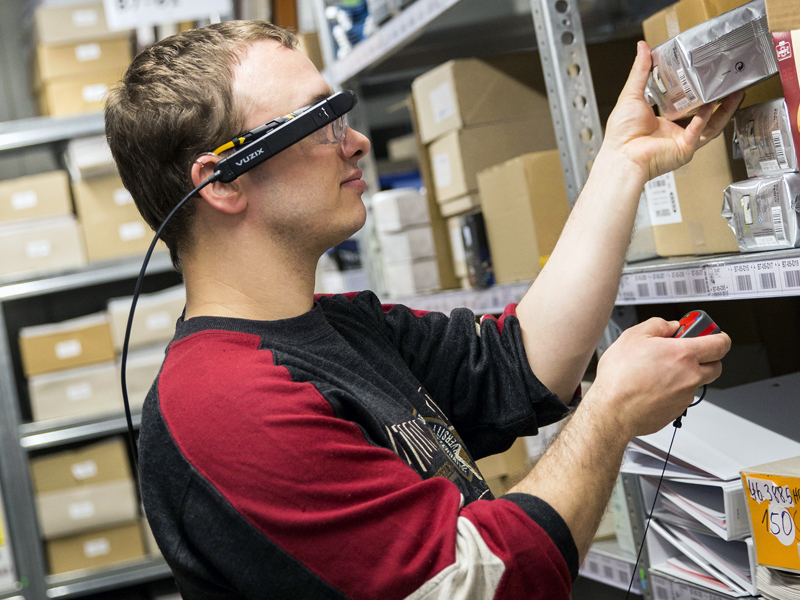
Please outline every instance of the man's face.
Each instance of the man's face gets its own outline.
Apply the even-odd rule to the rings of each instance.
[[[346,239],[363,226],[367,213],[360,197],[367,187],[356,164],[368,152],[370,144],[366,137],[349,128],[342,143],[324,145],[315,143],[307,138],[290,147],[240,178],[240,185],[248,200],[248,208],[271,235],[276,235],[293,251],[321,253]],[[244,109],[246,131],[330,95],[332,91],[311,62],[300,52],[270,40],[254,44],[240,64],[234,70],[233,94],[235,102]]]

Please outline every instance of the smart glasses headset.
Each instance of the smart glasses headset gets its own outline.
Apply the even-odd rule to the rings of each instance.
[[[134,315],[146,269],[155,247],[166,225],[191,197],[195,197],[200,190],[215,182],[230,183],[243,174],[289,147],[306,138],[313,143],[327,145],[340,143],[345,139],[347,124],[346,114],[354,108],[357,102],[357,96],[351,91],[342,91],[320,101],[301,108],[289,114],[270,121],[238,136],[215,149],[212,154],[219,156],[233,151],[216,163],[213,174],[190,192],[170,211],[157,230],[146,254],[135,285],[121,355],[121,383],[129,441],[132,454],[138,469],[138,455],[127,389],[126,367],[130,337]]]

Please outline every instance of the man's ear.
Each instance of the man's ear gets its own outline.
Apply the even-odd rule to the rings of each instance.
[[[201,190],[199,194],[205,201],[215,209],[228,214],[238,214],[247,208],[247,202],[242,193],[242,189],[237,180],[230,183],[215,182]],[[193,185],[198,186],[213,174],[215,166],[221,158],[210,153],[200,156],[192,165],[191,175]]]

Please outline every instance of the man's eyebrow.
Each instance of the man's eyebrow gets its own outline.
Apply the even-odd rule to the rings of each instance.
[[[315,104],[327,98],[335,93],[329,89],[328,91],[318,94],[309,100],[308,105]]]

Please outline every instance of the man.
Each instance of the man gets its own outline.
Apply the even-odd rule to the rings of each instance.
[[[370,293],[314,298],[314,271],[321,253],[355,233],[366,220],[359,160],[369,151],[369,141],[355,130],[328,128],[298,143],[234,181],[207,186],[168,227],[163,237],[185,277],[188,305],[144,409],[140,438],[141,487],[148,520],[185,598],[566,598],[606,505],[628,440],[663,428],[686,409],[696,388],[715,379],[731,340],[725,335],[685,340],[670,339],[678,324],[655,319],[626,331],[601,359],[595,384],[577,409],[568,406],[611,311],[640,193],[646,180],[687,162],[697,147],[719,133],[742,97],[729,97],[714,114],[708,105],[684,128],[656,117],[642,98],[649,67],[649,49],[641,42],[631,76],[615,110],[589,180],[545,269],[517,307],[510,306],[500,320],[484,319],[477,331],[472,313],[457,309],[450,317],[382,304]],[[329,87],[286,32],[262,22],[230,22],[182,33],[152,46],[137,57],[106,105],[107,134],[124,182],[150,225],[156,228],[179,199],[210,176],[221,157],[209,152],[248,130],[332,94]],[[561,436],[528,476],[505,497],[493,500],[474,460],[507,449],[517,436],[528,435],[572,412]]]

